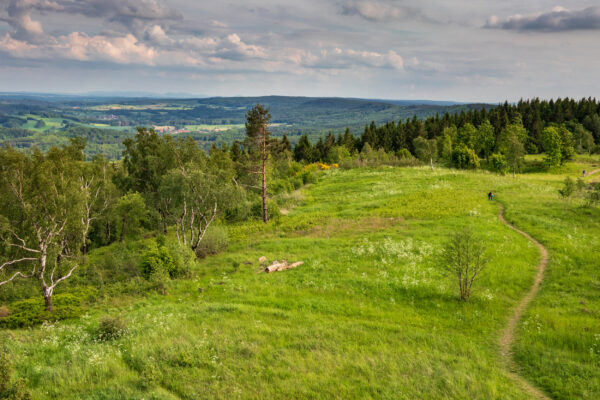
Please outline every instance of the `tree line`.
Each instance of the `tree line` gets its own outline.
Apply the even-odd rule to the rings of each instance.
[[[549,101],[534,99],[511,104],[507,102],[490,110],[485,109],[464,111],[453,114],[438,115],[421,120],[415,117],[404,121],[390,122],[378,126],[373,122],[365,127],[362,135],[353,135],[348,128],[343,134],[335,135],[331,133],[314,144],[309,141],[306,135],[302,136],[296,144],[294,150],[295,159],[299,161],[329,161],[340,162],[342,158],[374,150],[401,158],[412,156],[432,165],[438,160],[458,168],[478,168],[483,160],[490,169],[504,173],[510,170],[517,172],[521,167],[524,154],[546,153],[545,164],[549,166],[559,165],[572,158],[575,152],[586,153],[598,152],[600,140],[600,104],[593,98],[577,100],[566,98]]]

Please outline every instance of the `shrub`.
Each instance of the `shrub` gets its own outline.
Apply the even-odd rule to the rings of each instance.
[[[191,270],[196,257],[193,251],[188,247],[177,243],[173,243],[167,246],[170,253],[174,261],[175,267],[172,271],[171,276],[172,278],[187,277],[191,276]]]
[[[150,280],[163,280],[163,278],[168,278],[172,277],[176,274],[177,268],[168,248],[164,246],[159,246],[153,247],[144,253],[140,265],[141,275]]]
[[[396,154],[399,159],[409,159],[413,158],[413,156],[409,150],[405,148],[403,148],[399,150],[398,151]]]
[[[452,156],[453,163],[456,168],[465,169],[475,169],[479,168],[480,164],[478,156],[475,154],[474,150],[469,148],[463,144],[458,144],[453,151]]]
[[[470,297],[472,284],[486,265],[488,260],[485,255],[485,246],[482,240],[474,235],[469,228],[456,233],[446,244],[441,262],[443,268],[452,276],[453,280],[458,281],[460,296],[461,300],[467,301]]]
[[[117,317],[108,316],[104,316],[99,320],[97,336],[99,340],[104,341],[112,340],[117,339],[121,337],[127,333],[127,327],[125,322],[121,318]]]
[[[44,304],[38,297],[15,302],[11,304],[11,311],[9,315],[0,319],[0,328],[5,328],[12,329],[29,327],[42,324],[44,322],[53,322],[65,319],[77,317],[83,313],[85,304],[88,304],[96,298],[97,294],[97,290],[93,288],[83,288],[70,293],[61,293],[53,295],[54,311],[50,313],[45,310]]]
[[[502,154],[495,153],[489,158],[489,162],[491,170],[502,175],[505,175],[508,171],[508,164],[506,160],[506,157]]]
[[[0,306],[0,318],[4,318],[9,316],[10,313],[8,308],[5,306]]]
[[[226,249],[229,243],[228,233],[226,228],[222,226],[216,225],[211,225],[204,237],[195,251],[197,258],[204,258],[210,255],[214,255]]]
[[[328,156],[328,162],[334,164],[338,164],[351,157],[350,153],[347,147],[343,146],[333,146],[330,150]]]

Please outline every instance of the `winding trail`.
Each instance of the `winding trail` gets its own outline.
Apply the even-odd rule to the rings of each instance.
[[[515,331],[517,325],[524,311],[538,292],[540,287],[549,258],[547,249],[539,242],[530,235],[507,222],[504,217],[504,206],[500,204],[499,218],[502,223],[525,237],[536,245],[540,251],[541,257],[538,267],[537,273],[533,284],[527,293],[521,300],[514,310],[500,338],[499,343],[500,353],[510,376],[515,381],[534,398],[549,400],[549,398],[540,390],[518,373],[518,368],[512,357],[512,353],[511,348],[514,341]]]
[[[585,177],[586,178],[599,172],[600,172],[600,169],[596,169],[592,171],[587,173]]]

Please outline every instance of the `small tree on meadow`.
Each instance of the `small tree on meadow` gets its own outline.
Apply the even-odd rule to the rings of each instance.
[[[544,162],[546,166],[550,167],[557,166],[561,165],[562,161],[561,144],[561,136],[558,130],[554,127],[546,127],[543,132],[542,139],[543,146],[545,153]]]
[[[444,249],[442,261],[442,267],[458,282],[460,298],[464,301],[468,300],[471,294],[471,289],[473,283],[486,266],[488,260],[485,254],[486,248],[482,239],[474,235],[470,229],[466,229],[458,232],[449,240]]]
[[[566,203],[570,197],[574,194],[577,189],[576,183],[575,182],[572,178],[568,177],[566,177],[564,181],[563,187],[558,190],[559,195],[560,195]]]
[[[422,137],[418,137],[413,140],[413,144],[417,158],[423,162],[429,162],[431,167],[432,172],[434,169],[434,163],[437,159],[438,155],[437,140],[435,139],[426,139]]]
[[[502,130],[499,138],[498,147],[499,151],[504,154],[508,163],[511,167],[513,171],[513,176],[516,176],[516,172],[520,169],[523,162],[523,158],[525,154],[525,150],[524,143],[527,137],[527,132],[519,118],[516,118],[512,123],[508,125]]]

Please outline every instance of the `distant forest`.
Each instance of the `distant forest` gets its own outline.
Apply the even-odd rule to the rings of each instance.
[[[571,146],[577,152],[596,152],[600,139],[600,105],[596,99],[528,100],[494,106],[483,104],[416,104],[354,99],[285,97],[271,96],[259,98],[225,98],[180,100],[134,99],[101,99],[50,101],[39,99],[4,99],[0,105],[0,141],[19,149],[26,150],[36,147],[44,151],[55,145],[68,145],[71,138],[85,137],[87,157],[102,154],[111,159],[121,159],[124,150],[123,141],[135,135],[135,125],[172,124],[176,128],[188,128],[193,123],[231,124],[219,130],[192,131],[179,134],[193,138],[199,146],[207,151],[213,146],[237,146],[242,151],[244,113],[256,102],[260,101],[271,110],[273,124],[270,128],[274,137],[286,136],[286,140],[295,146],[294,155],[297,161],[326,161],[339,159],[339,148],[330,154],[332,147],[345,147],[350,155],[361,152],[366,144],[374,151],[381,150],[396,157],[413,155],[424,159],[423,148],[435,145],[422,140],[436,140],[437,151],[434,157],[452,165],[452,153],[461,150],[455,157],[472,160],[474,156],[487,161],[492,154],[534,154],[548,151],[549,143],[545,143],[544,130],[555,127],[564,144],[561,158],[569,154]],[[513,152],[507,150],[509,138],[502,134],[508,126],[518,137],[518,143],[513,143]]]
[[[559,164],[571,157],[575,151],[582,153],[594,153],[599,151],[600,135],[600,105],[596,99],[590,98],[578,100],[560,98],[556,100],[523,100],[515,104],[505,103],[492,109],[472,109],[451,114],[447,113],[423,119],[414,118],[403,121],[389,122],[378,126],[373,122],[366,125],[361,135],[353,135],[348,128],[344,134],[330,134],[312,144],[306,136],[302,137],[294,150],[296,160],[325,161],[331,158],[329,153],[334,147],[343,146],[350,154],[362,151],[366,145],[370,150],[381,150],[399,157],[413,155],[424,159],[439,158],[459,167],[472,163],[472,167],[478,166],[480,157],[487,159],[494,154],[505,159],[496,162],[510,162],[505,158],[513,158],[513,165],[525,154],[552,153],[557,159],[548,163]]]

